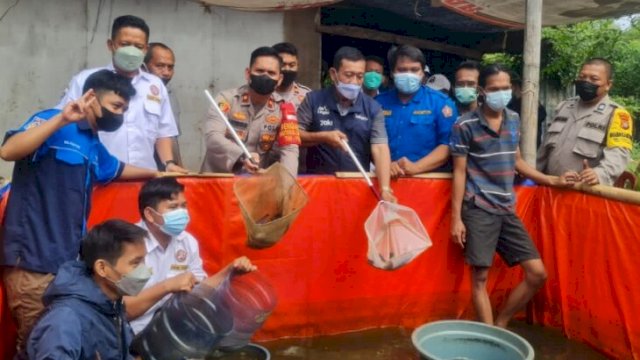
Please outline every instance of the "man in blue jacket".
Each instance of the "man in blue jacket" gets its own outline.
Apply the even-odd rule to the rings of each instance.
[[[450,157],[448,145],[451,129],[457,117],[456,107],[452,100],[446,95],[428,86],[422,86],[422,80],[425,76],[424,71],[426,60],[421,50],[410,45],[402,45],[390,54],[390,67],[393,77],[395,88],[376,97],[383,110],[391,157],[390,173],[392,177],[417,174],[437,170],[447,170],[446,165]]]
[[[94,72],[86,81],[82,98],[68,103],[62,110],[50,109],[38,112],[19,128],[6,133],[4,142],[0,149],[0,159],[15,162],[12,179],[12,186],[7,205],[2,231],[2,251],[0,255],[0,264],[3,268],[3,281],[7,291],[8,306],[18,326],[17,351],[21,351],[30,330],[43,308],[41,300],[43,293],[62,264],[77,257],[82,237],[86,234],[86,223],[90,210],[92,189],[94,184],[106,184],[117,178],[126,179],[153,177],[157,172],[122,163],[109,153],[99,141],[97,131],[113,131],[122,125],[124,114],[135,91],[127,78],[107,70]]]
[[[32,331],[27,343],[27,354],[29,359],[133,359],[128,350],[133,337],[133,333],[127,321],[122,299],[124,295],[134,296],[138,294],[151,275],[151,270],[144,265],[144,259],[146,252],[144,238],[147,232],[139,227],[121,220],[109,220],[93,228],[82,242],[82,261],[73,260],[64,264],[45,293],[43,300],[46,307],[45,312]]]

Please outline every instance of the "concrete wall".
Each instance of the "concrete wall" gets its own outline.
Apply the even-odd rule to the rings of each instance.
[[[199,170],[203,153],[203,147],[200,127],[208,105],[202,91],[208,87],[214,92],[241,84],[245,81],[243,71],[248,65],[250,52],[258,46],[273,44],[284,40],[283,13],[256,13],[236,11],[218,7],[204,7],[193,0],[21,0],[13,7],[17,0],[0,0],[0,16],[8,11],[0,21],[0,132],[19,126],[33,113],[56,104],[73,75],[86,67],[104,66],[110,62],[110,54],[106,47],[112,21],[117,16],[131,14],[145,18],[151,29],[150,41],[161,41],[174,49],[177,58],[175,75],[172,84],[181,104],[181,123],[183,134],[180,142],[183,158],[190,169]],[[11,175],[12,163],[0,162],[0,175],[7,177]]]
[[[320,88],[321,66],[322,56],[321,52],[322,48],[321,43],[322,34],[316,31],[315,22],[316,16],[319,16],[320,8],[312,8],[302,10],[288,11],[284,13],[284,38],[289,42],[296,44],[298,49],[299,61],[299,72],[298,81],[307,86],[313,88]]]

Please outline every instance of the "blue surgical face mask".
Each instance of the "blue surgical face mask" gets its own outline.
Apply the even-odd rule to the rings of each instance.
[[[476,87],[455,87],[455,96],[459,103],[466,105],[476,101],[478,94]]]
[[[185,230],[190,220],[190,218],[187,210],[183,208],[173,210],[169,211],[163,214],[160,214],[153,210],[158,214],[162,216],[165,224],[159,225],[160,230],[166,234],[173,237],[177,236]]]
[[[403,73],[394,73],[394,83],[398,91],[404,94],[412,94],[418,91],[422,85],[421,81],[422,77],[414,73],[405,72]]]
[[[361,90],[361,86],[357,84],[353,84],[343,83],[338,81],[338,83],[336,87],[339,93],[347,99],[350,100],[355,100],[358,96],[359,95]]]
[[[497,112],[502,111],[512,99],[512,90],[511,89],[507,90],[503,90],[485,93],[485,101],[488,106],[493,110]]]

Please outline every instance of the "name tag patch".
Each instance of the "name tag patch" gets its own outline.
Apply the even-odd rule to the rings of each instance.
[[[189,268],[188,267],[187,265],[176,264],[172,264],[170,268],[171,271],[185,271]]]
[[[431,114],[431,111],[429,110],[415,110],[413,113],[413,115],[427,115]]]

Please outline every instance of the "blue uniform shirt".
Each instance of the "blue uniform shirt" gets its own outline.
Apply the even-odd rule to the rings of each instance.
[[[80,242],[86,228],[86,220],[89,213],[92,188],[95,182],[106,183],[118,177],[125,166],[109,153],[99,141],[98,137],[89,129],[81,129],[75,122],[61,128],[53,134],[32,154],[15,162],[12,181],[12,187],[7,204],[3,234],[3,254],[2,265],[15,266],[32,271],[46,273],[55,273],[64,262],[76,259],[80,248]],[[5,139],[39,125],[60,113],[59,109],[51,109],[37,113],[18,129],[7,132]]]
[[[385,115],[385,124],[388,136],[392,162],[405,157],[412,162],[416,162],[430,153],[439,145],[448,145],[451,129],[457,117],[456,107],[452,100],[441,92],[422,86],[414,95],[410,101],[405,104],[401,102],[395,89],[379,95],[376,99],[382,107]]]
[[[345,115],[341,114],[338,106],[334,86],[325,89],[309,92],[298,109],[298,120],[300,129],[309,132],[331,131],[338,130],[347,135],[349,144],[364,168],[368,170],[371,159],[371,144],[387,144],[387,136],[384,125],[384,117],[378,103],[370,97],[361,93],[348,110]],[[358,171],[356,166],[346,152],[341,149],[334,148],[327,144],[320,144],[308,148],[306,162],[308,173],[321,174],[329,174],[339,171]]]

